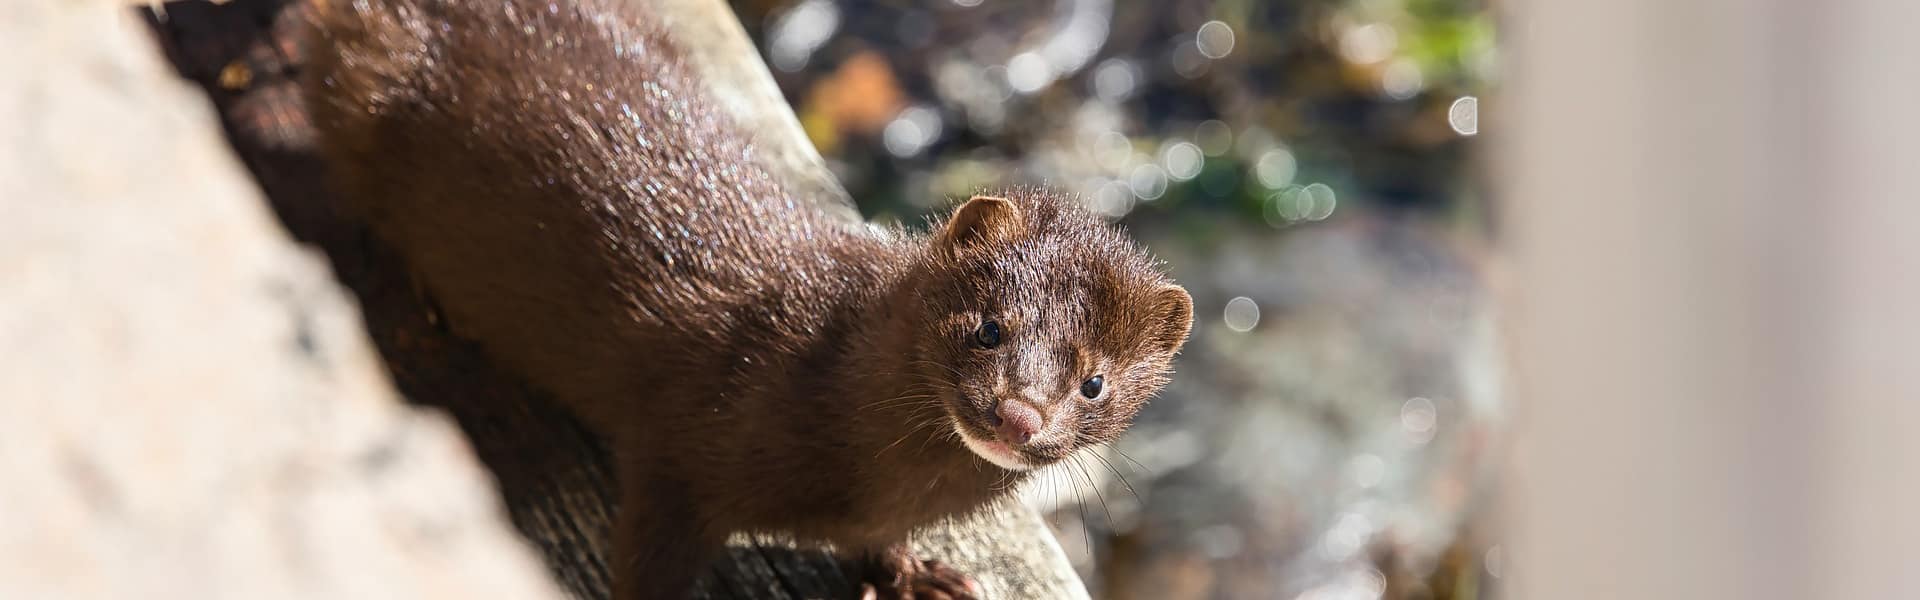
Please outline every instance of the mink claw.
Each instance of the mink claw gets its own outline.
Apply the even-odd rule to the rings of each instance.
[[[979,584],[972,578],[960,571],[937,561],[930,560],[922,562],[921,567],[913,576],[912,585],[913,599],[918,600],[980,600],[981,594]]]
[[[899,557],[890,565],[892,573],[882,574],[883,584],[862,583],[861,600],[980,600],[983,596],[980,584],[959,570],[935,560],[919,560],[908,557]]]

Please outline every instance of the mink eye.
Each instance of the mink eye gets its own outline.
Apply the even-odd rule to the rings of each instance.
[[[995,347],[1000,343],[1002,335],[1000,327],[995,320],[987,320],[982,323],[974,333],[974,341],[982,347],[990,349]]]
[[[1103,390],[1104,382],[1103,376],[1097,375],[1083,382],[1080,388],[1080,393],[1085,397],[1089,399],[1097,398]]]

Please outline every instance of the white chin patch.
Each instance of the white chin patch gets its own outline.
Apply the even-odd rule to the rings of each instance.
[[[962,440],[966,447],[978,456],[1004,469],[1015,471],[1025,471],[1034,468],[1013,450],[1001,442],[981,440],[969,434],[955,423],[954,430]]]

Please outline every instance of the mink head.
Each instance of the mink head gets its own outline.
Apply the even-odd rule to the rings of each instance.
[[[1053,463],[1084,447],[1114,441],[1127,427],[1143,404],[1167,383],[1171,360],[1187,338],[1193,317],[1190,295],[1163,275],[1153,259],[1114,228],[1086,211],[1070,197],[1041,190],[1021,190],[999,197],[975,196],[933,227],[928,266],[914,292],[921,301],[913,369],[935,390],[956,435],[978,457],[1008,470],[1025,470]]]

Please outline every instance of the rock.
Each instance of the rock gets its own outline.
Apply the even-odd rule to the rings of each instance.
[[[285,598],[560,597],[533,554],[511,533],[490,482],[448,419],[398,403],[351,304],[318,257],[292,244],[220,138],[205,100],[166,69],[154,44],[126,5],[109,1],[14,0],[0,18],[0,170],[0,376],[0,544],[0,598]]]

